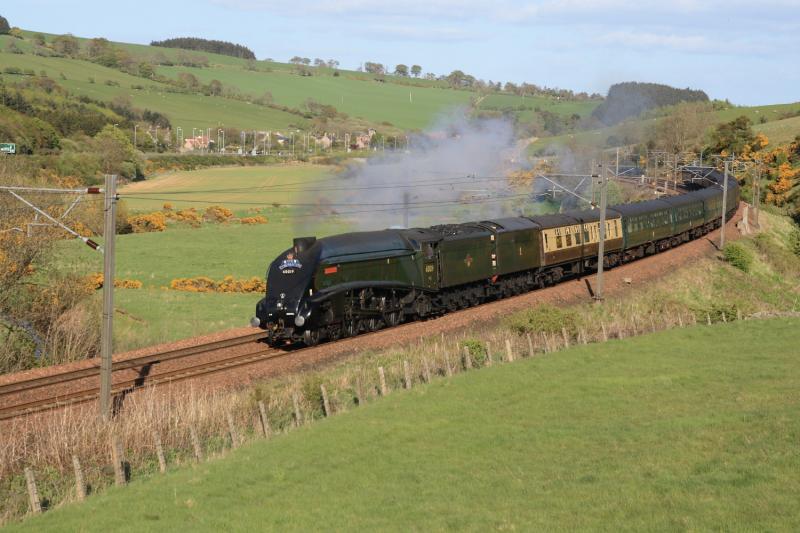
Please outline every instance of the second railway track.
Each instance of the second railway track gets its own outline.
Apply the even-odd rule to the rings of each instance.
[[[112,386],[112,394],[116,397],[146,386],[192,378],[260,361],[284,356],[289,353],[259,343],[265,336],[264,332],[258,332],[227,339],[120,360],[113,363],[112,372],[116,375],[123,371],[148,368],[165,363],[177,361],[188,364],[162,372],[115,380]],[[99,376],[100,366],[98,362],[91,366],[49,375],[18,380],[0,385],[0,421],[60,407],[95,400],[99,395]],[[213,352],[252,344],[253,349],[231,356],[192,363],[190,358],[209,354]],[[76,385],[73,390],[64,390],[53,393],[40,391],[54,387],[66,388],[71,384]],[[77,385],[79,381],[94,379],[94,383]]]

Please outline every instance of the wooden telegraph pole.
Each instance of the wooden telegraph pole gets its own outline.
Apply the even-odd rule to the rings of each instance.
[[[117,195],[116,194],[116,175],[105,175],[104,204],[104,239],[103,254],[104,260],[103,277],[103,305],[101,338],[100,407],[100,415],[102,419],[109,420],[111,416],[111,378],[113,347],[113,318],[114,308],[113,297],[115,273],[115,232]]]

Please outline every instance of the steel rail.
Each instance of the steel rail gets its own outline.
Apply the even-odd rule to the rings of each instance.
[[[271,348],[265,349],[261,348],[256,350],[230,357],[184,368],[173,370],[147,377],[142,383],[142,378],[131,378],[112,384],[112,396],[118,397],[149,386],[174,382],[206,375],[257,362],[284,357],[292,353]],[[35,400],[0,408],[0,420],[5,420],[61,407],[83,403],[97,399],[100,391],[99,386],[64,394],[53,397]]]
[[[211,342],[195,346],[191,346],[113,362],[112,371],[117,372],[151,364],[168,361],[201,354],[217,350],[246,344],[260,340],[268,336],[264,331],[254,333],[234,338]],[[67,371],[62,373],[25,379],[0,385],[0,397],[10,394],[28,391],[44,387],[96,376],[99,374],[100,366],[99,361],[89,367]]]

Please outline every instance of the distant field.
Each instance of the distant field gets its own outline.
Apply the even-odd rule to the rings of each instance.
[[[762,131],[770,137],[771,145],[790,140],[800,133],[800,119],[796,117],[788,119],[779,119],[786,114],[800,112],[800,102],[793,103],[747,107],[736,107],[726,110],[713,112],[712,120],[715,124],[732,120],[740,116],[745,116],[751,119],[755,131]],[[609,127],[556,136],[540,138],[528,147],[529,153],[534,154],[543,149],[553,146],[568,146],[573,143],[578,145],[598,148],[611,147],[607,141],[612,135],[623,140],[626,132],[633,133],[635,137],[639,138],[635,132],[641,132],[658,121],[657,117],[648,119],[632,120],[624,123]],[[761,122],[762,118],[766,120],[765,124]]]
[[[208,57],[209,65],[206,69],[180,66],[157,66],[158,73],[176,79],[179,72],[192,72],[203,84],[217,78],[225,86],[257,97],[269,91],[277,104],[300,109],[307,99],[334,106],[351,117],[362,119],[376,125],[387,124],[406,130],[423,129],[434,124],[439,116],[456,107],[469,105],[471,100],[477,97],[477,92],[451,89],[445,81],[385,76],[385,82],[376,81],[373,74],[340,69],[336,77],[330,68],[310,68],[311,76],[298,76],[291,64],[259,60],[248,67],[245,60],[222,55],[191,51],[187,53]],[[206,97],[165,92],[166,85],[143,78],[132,76],[85,61],[35,56],[33,42],[0,35],[0,69],[9,66],[32,69],[38,74],[41,70],[73,92],[108,101],[122,94],[130,96],[134,106],[160,111],[167,115],[173,124],[187,129],[226,126],[243,128],[286,129],[290,126],[305,127],[305,122],[302,117],[277,110],[220,97]],[[564,102],[545,97],[518,97],[510,95],[490,95],[481,104],[482,109],[501,109],[508,106],[530,105],[565,115],[578,114],[585,117],[596,106],[597,102]],[[176,49],[124,43],[112,43],[141,61],[153,61],[158,54],[174,60],[188,52]],[[18,55],[4,52],[11,41],[26,54]],[[515,111],[524,121],[533,118],[532,108]],[[148,89],[131,90],[132,85],[142,85]],[[35,32],[23,32],[29,40]],[[44,34],[49,42],[56,35]],[[105,86],[107,80],[120,86]],[[83,46],[88,39],[79,38]],[[95,83],[89,83],[89,77],[94,77]],[[62,72],[67,79],[61,79]]]
[[[0,53],[0,69],[10,66],[34,70],[37,74],[43,70],[58,83],[78,95],[84,95],[103,101],[110,101],[121,95],[129,96],[134,107],[156,110],[167,115],[174,127],[181,127],[186,131],[195,127],[202,128],[224,126],[265,129],[287,129],[290,124],[301,125],[306,123],[302,117],[279,110],[230,99],[167,92],[165,85],[81,60]],[[3,75],[9,79],[25,79],[21,76]],[[131,89],[135,85],[145,86],[142,90]],[[107,80],[119,86],[106,85]],[[91,83],[89,77],[94,78],[95,82]],[[0,38],[0,48],[4,44]],[[62,72],[67,79],[61,78]]]
[[[792,141],[800,134],[800,116],[776,121],[768,122],[764,124],[756,124],[753,128],[757,131],[763,133],[768,137],[771,146]]]
[[[173,530],[211,531],[292,530],[439,531],[443,530],[656,531],[797,531],[800,527],[800,446],[800,383],[796,347],[800,341],[800,319],[776,319],[694,327],[588,346],[459,375],[409,392],[396,391],[379,401],[266,442],[256,441],[219,459],[130,484],[10,526],[10,530],[44,531]]]

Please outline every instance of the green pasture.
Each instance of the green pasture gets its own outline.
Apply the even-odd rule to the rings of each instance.
[[[769,140],[769,146],[773,147],[780,144],[793,141],[800,133],[800,116],[796,117],[773,121],[762,124],[754,124],[755,131],[765,134]]]
[[[553,98],[541,96],[520,96],[505,94],[490,94],[480,100],[478,109],[497,110],[512,109],[523,120],[529,120],[533,118],[536,110],[549,111],[564,116],[569,116],[576,114],[583,118],[590,116],[595,107],[599,106],[599,101],[560,101]]]
[[[71,92],[103,101],[110,101],[119,96],[129,96],[133,107],[160,111],[167,116],[174,127],[182,127],[186,137],[193,127],[202,128],[224,126],[265,129],[285,129],[292,125],[302,126],[305,122],[302,117],[272,108],[226,98],[167,92],[167,86],[147,79],[137,77],[89,62],[75,59],[42,57],[27,54],[23,55],[0,53],[0,70],[6,67],[18,67],[22,69],[32,69],[38,74],[42,71]],[[23,79],[23,76],[12,76],[4,74],[9,79]],[[131,89],[135,85],[143,86],[145,89]],[[118,85],[106,85],[107,80]],[[61,78],[62,72],[67,79]]]
[[[272,94],[276,103],[299,109],[308,98],[336,107],[338,111],[379,124],[386,122],[403,129],[421,129],[430,125],[437,115],[454,106],[469,104],[472,92],[430,87],[409,86],[372,80],[364,81],[345,76],[318,76],[302,77],[286,71],[250,71],[232,66],[212,68],[162,67],[156,69],[160,74],[176,78],[180,72],[192,72],[203,84],[217,78],[225,86],[233,86],[245,93],[260,95],[268,91]]]
[[[799,319],[775,319],[693,327],[587,346],[462,374],[408,391],[393,391],[389,397],[268,441],[254,441],[222,458],[133,483],[10,526],[9,530],[48,531],[235,530],[333,530],[364,531],[454,530],[745,531],[796,531],[800,526],[800,416],[800,378],[796,347],[800,341]]]

